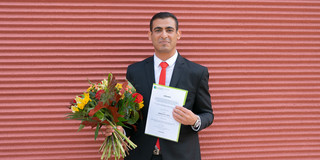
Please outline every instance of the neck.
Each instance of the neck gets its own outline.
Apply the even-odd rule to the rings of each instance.
[[[160,59],[163,61],[165,61],[173,56],[176,52],[176,50],[172,51],[174,52],[165,53],[159,52],[155,52],[155,55]]]

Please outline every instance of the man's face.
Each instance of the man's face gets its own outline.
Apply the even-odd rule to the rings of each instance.
[[[151,40],[155,49],[155,52],[160,54],[163,53],[168,53],[172,54],[175,53],[177,40],[180,39],[180,30],[176,31],[176,26],[175,21],[173,18],[169,17],[170,18],[160,19],[156,19],[153,21],[152,32],[149,31],[148,36],[149,36],[149,40]]]

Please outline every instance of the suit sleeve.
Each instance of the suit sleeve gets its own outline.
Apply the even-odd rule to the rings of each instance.
[[[134,87],[134,81],[131,75],[131,68],[133,67],[130,67],[130,64],[127,69],[126,78]],[[129,127],[124,127],[125,132],[127,137],[130,137],[134,132],[134,130],[132,126],[127,126]]]
[[[209,87],[208,82],[209,76],[208,69],[205,67],[202,72],[198,87],[198,89],[196,95],[194,107],[194,113],[200,116],[201,121],[201,125],[199,131],[211,125],[213,121],[214,117],[211,102],[211,97],[209,91]]]

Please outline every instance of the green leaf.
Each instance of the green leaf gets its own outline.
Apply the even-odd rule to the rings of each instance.
[[[96,93],[91,91],[89,93],[91,99],[95,99]],[[91,102],[92,102],[92,101],[91,100]]]
[[[81,123],[77,132],[79,132],[81,130],[86,126],[82,124]]]
[[[110,117],[109,118],[113,117],[112,114],[111,114],[109,109],[106,109],[104,112],[106,117]]]
[[[109,84],[112,78],[112,74],[110,72],[108,75],[108,80]]]
[[[119,122],[124,122],[128,120],[122,117],[118,117]]]
[[[121,103],[118,103],[119,108],[118,113],[122,115],[125,115],[128,111],[128,106],[127,108],[128,104],[129,103],[125,103],[118,101]]]
[[[97,137],[99,132],[100,126],[99,122],[96,127],[95,134],[94,140],[95,138],[95,141]]]
[[[129,118],[131,119],[128,119],[127,123],[130,124],[135,124],[139,118],[139,113],[137,111],[133,110],[133,116]]]
[[[119,126],[123,126],[124,128],[125,124],[123,124],[123,123],[119,121],[119,122],[116,123],[118,127]]]
[[[122,127],[130,129],[132,129],[132,128],[126,125],[122,126]]]
[[[101,110],[101,109],[95,113],[95,116],[99,118],[100,120],[103,119],[104,115]]]

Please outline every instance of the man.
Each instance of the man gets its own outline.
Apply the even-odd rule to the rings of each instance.
[[[178,20],[173,14],[166,12],[161,12],[154,15],[150,22],[150,30],[148,34],[149,40],[151,40],[155,51],[154,56],[148,58],[140,62],[134,63],[128,67],[126,76],[136,89],[138,93],[143,94],[145,107],[142,110],[143,119],[137,122],[137,131],[131,130],[125,128],[125,133],[138,147],[130,152],[130,154],[124,159],[129,160],[151,160],[155,159],[170,160],[200,160],[201,158],[198,134],[199,131],[211,125],[214,117],[212,111],[211,101],[208,84],[208,80],[209,76],[207,68],[198,64],[192,62],[182,57],[176,50],[176,44],[182,35],[178,27]],[[163,70],[166,70],[165,79],[165,85],[188,90],[186,102],[184,106],[176,106],[172,114],[174,119],[181,124],[180,134],[178,142],[171,141],[144,134],[151,92],[153,83],[159,83],[161,75],[162,67],[160,67],[160,62],[166,62],[168,66]],[[111,135],[112,130],[107,129],[107,135]]]

